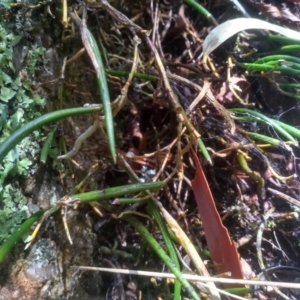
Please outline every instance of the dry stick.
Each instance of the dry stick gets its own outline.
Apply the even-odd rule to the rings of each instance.
[[[178,180],[179,178],[178,186],[176,194],[176,197],[179,199],[181,192],[182,185],[184,172],[184,165],[182,161],[182,157],[184,157],[180,154],[182,153],[181,142],[181,133],[183,129],[182,128],[182,124],[180,121],[178,124],[178,131],[177,129],[178,134],[177,151],[176,157],[178,173]]]
[[[182,274],[183,278],[191,281],[200,282],[202,281],[223,283],[232,284],[250,285],[255,286],[267,286],[285,288],[296,289],[300,289],[300,284],[298,283],[281,282],[263,281],[250,280],[238,279],[225,278],[207,277],[189,274]],[[116,273],[126,274],[130,275],[147,276],[157,278],[157,277],[162,278],[175,278],[175,275],[171,273],[165,273],[145,271],[138,270],[122,269],[114,269],[98,267],[80,266],[71,266],[79,270],[91,270],[107,272]]]
[[[153,277],[170,278],[177,278],[171,273],[164,273],[154,272],[140,271],[124,269],[118,269],[104,268],[100,267],[100,268],[95,267],[81,266],[72,266],[72,268],[76,268],[77,269],[76,273],[78,270],[91,271],[99,271],[112,273],[127,274],[132,275],[149,276]],[[245,300],[249,300],[247,299],[230,293],[218,288],[216,288],[217,291],[224,295],[228,296],[232,299]],[[187,275],[183,274],[184,279],[190,279],[187,277],[191,277],[193,276],[198,277],[195,275]],[[201,285],[205,287],[208,287],[208,285],[202,282],[198,284]],[[197,280],[200,281],[206,281],[204,280]],[[199,276],[199,277],[204,278],[204,277]],[[210,278],[212,277],[207,277]]]
[[[67,65],[74,62],[75,61],[84,54],[86,50],[84,49],[86,48],[81,48],[81,49],[77,51],[75,55],[74,55],[69,59],[68,59],[66,63]]]
[[[155,44],[155,40],[158,35],[157,33],[159,26],[159,17],[158,19],[159,11],[159,4],[157,3],[156,2],[154,16],[154,21],[153,18],[153,14],[152,17],[153,24],[152,33],[152,43]],[[153,9],[150,10],[153,12]]]
[[[204,80],[204,83],[202,89],[198,95],[193,101],[190,105],[188,109],[189,113],[190,111],[191,113],[198,104],[204,97],[207,93],[208,89],[209,90],[211,83],[210,83],[206,80]]]
[[[70,244],[73,245],[73,243],[69,229],[67,222],[67,206],[63,207],[62,205],[61,209],[61,213],[63,222],[64,229]]]
[[[281,192],[271,188],[267,188],[267,190],[280,197],[294,205],[298,207],[300,207],[300,202],[297,200]]]
[[[63,14],[62,20],[61,22],[64,27],[65,30],[68,26],[68,15],[67,0],[63,0],[62,2],[62,6]]]
[[[112,103],[115,104],[116,104],[116,108],[114,111],[114,116],[120,111],[125,104],[126,103],[128,90],[133,78],[134,74],[136,71],[138,64],[139,59],[138,50],[138,46],[141,42],[137,35],[135,35],[133,39],[134,43],[134,55],[132,67],[128,78],[125,84],[121,90],[121,95]]]

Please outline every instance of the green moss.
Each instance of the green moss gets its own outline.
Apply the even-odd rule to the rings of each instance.
[[[25,220],[27,216],[26,212],[27,210],[27,200],[21,192],[10,184],[5,186],[3,193],[3,207],[0,211],[0,243],[2,243],[14,230],[16,226],[21,223],[21,220]]]
[[[37,62],[40,57],[44,57],[44,52],[45,54],[46,49],[42,47],[39,47],[39,48],[31,50],[29,50],[29,54],[30,62],[28,66],[29,72],[30,75],[34,77],[35,75],[35,73]]]
[[[0,143],[4,141],[13,132],[34,118],[40,116],[40,110],[45,101],[37,95],[34,95],[30,88],[30,84],[29,79],[21,80],[19,76],[15,72],[12,61],[13,53],[13,47],[21,40],[21,36],[16,36],[9,28],[9,24],[0,18]],[[12,150],[0,164],[0,244],[9,236],[16,226],[20,224],[27,216],[27,199],[22,193],[17,183],[19,176],[26,176],[37,169],[37,159],[40,149],[40,132],[36,131],[32,135],[27,137],[16,147]],[[38,59],[45,51],[44,47],[30,50],[24,65],[23,69],[28,71],[31,78],[35,76],[35,71]]]

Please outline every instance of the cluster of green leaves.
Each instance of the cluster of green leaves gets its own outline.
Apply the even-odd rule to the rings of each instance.
[[[29,121],[40,116],[39,110],[45,101],[38,96],[33,94],[30,85],[29,76],[18,76],[15,72],[12,60],[13,56],[13,47],[21,41],[22,36],[17,36],[10,30],[7,21],[0,18],[0,144],[4,142],[10,135]],[[40,146],[38,142],[40,139],[40,133],[36,130],[34,133],[22,140],[22,142],[11,151],[0,164],[0,242],[7,238],[13,229],[26,218],[26,200],[24,196],[17,186],[9,180],[13,176],[28,175],[29,170],[35,169],[35,158],[40,150]],[[33,69],[39,56],[44,53],[44,49],[38,48],[31,51],[25,63],[24,70],[26,66],[29,71],[30,75],[34,75]]]
[[[20,220],[22,221],[27,218],[27,201],[26,197],[22,194],[20,190],[17,189],[10,184],[6,184],[4,188],[3,195],[3,207],[0,211],[0,222],[1,226],[0,233],[0,242],[7,239],[7,238],[15,229],[18,224],[20,224]]]

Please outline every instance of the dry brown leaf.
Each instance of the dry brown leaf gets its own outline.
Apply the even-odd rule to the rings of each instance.
[[[281,19],[282,17],[282,15],[280,11],[276,6],[269,4],[264,3],[264,1],[259,2],[251,0],[246,0],[246,2],[259,11],[262,15],[273,18],[277,19]]]
[[[247,99],[250,89],[250,85],[248,81],[243,77],[240,77],[234,76],[230,78],[230,83],[226,82],[223,82],[223,83],[219,92],[216,96],[216,99],[222,103],[223,104],[232,104],[238,102],[238,100],[232,92],[230,88],[229,87],[229,83],[232,87],[235,86],[241,91],[236,91],[238,95],[239,95],[242,100]]]
[[[284,2],[282,5],[281,11],[283,18],[283,19],[288,20],[294,22],[300,22],[300,19],[290,11],[290,10],[286,5]]]

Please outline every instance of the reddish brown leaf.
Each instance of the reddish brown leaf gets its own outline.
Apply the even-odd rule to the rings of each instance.
[[[232,76],[230,80],[230,84],[233,86],[237,86],[241,92],[237,91],[235,92],[240,95],[238,96],[242,99],[247,99],[249,94],[250,89],[250,85],[248,81],[243,77]],[[220,91],[216,96],[216,99],[222,103],[223,104],[231,104],[237,102],[238,100],[232,92],[229,87],[229,83],[227,82],[223,82]]]
[[[239,257],[235,244],[230,238],[227,230],[223,225],[216,209],[215,203],[198,158],[193,149],[191,149],[196,168],[196,174],[194,179],[192,182],[192,188],[197,202],[198,210],[200,214],[209,250],[213,261],[218,264],[218,272],[221,273],[230,271],[233,278],[240,279],[244,278]]]

